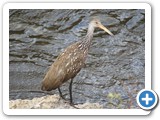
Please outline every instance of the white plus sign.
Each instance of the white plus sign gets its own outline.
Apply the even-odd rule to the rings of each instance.
[[[149,93],[148,95],[147,93],[145,98],[141,98],[143,99],[141,100],[146,102],[146,105],[148,105],[150,100],[151,102],[152,100],[152,98],[149,98]]]

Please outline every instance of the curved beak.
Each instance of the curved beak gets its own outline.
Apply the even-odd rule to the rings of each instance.
[[[112,34],[106,27],[104,27],[101,23],[98,27],[102,29],[110,35],[113,36],[113,32]]]

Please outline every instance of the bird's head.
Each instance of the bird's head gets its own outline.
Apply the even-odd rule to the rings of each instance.
[[[113,32],[112,34],[107,28],[102,25],[99,19],[95,18],[91,20],[90,25],[96,28],[97,27],[103,30],[109,34],[109,35],[113,36]]]

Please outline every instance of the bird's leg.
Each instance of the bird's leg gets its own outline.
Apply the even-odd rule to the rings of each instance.
[[[72,89],[73,77],[70,82],[69,88],[70,100],[70,104],[74,104],[72,102]]]
[[[70,98],[70,105],[75,108],[78,109],[80,109],[74,105],[76,104],[73,104],[72,97],[72,89],[73,77],[70,82],[69,88]]]
[[[58,88],[59,94],[61,98],[65,100],[64,96],[63,96],[61,91],[59,86]]]

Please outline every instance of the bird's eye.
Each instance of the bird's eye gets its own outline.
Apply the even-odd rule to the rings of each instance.
[[[95,23],[98,24],[98,22]]]

